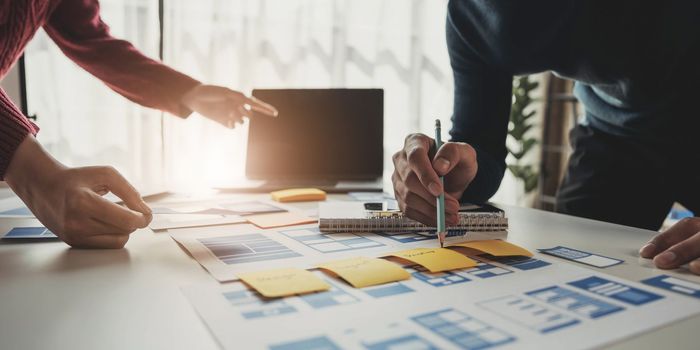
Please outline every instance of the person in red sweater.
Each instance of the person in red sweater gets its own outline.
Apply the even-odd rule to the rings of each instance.
[[[276,116],[274,107],[236,91],[223,87],[206,85],[143,55],[128,42],[111,37],[108,26],[100,18],[98,0],[0,0],[0,79],[4,76],[21,55],[27,43],[39,28],[43,28],[65,55],[120,94],[141,105],[162,110],[183,118],[195,112],[230,128],[234,126],[252,110]],[[130,233],[149,224],[153,214],[134,187],[113,168],[103,166],[71,168],[62,164],[45,151],[35,138],[38,128],[25,117],[4,91],[0,88],[0,176],[23,201],[43,224],[65,242],[74,247],[97,248],[122,248],[128,240]],[[101,197],[110,191],[123,200],[125,206],[115,204]]]

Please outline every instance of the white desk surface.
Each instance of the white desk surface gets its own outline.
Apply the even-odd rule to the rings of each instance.
[[[180,291],[181,286],[197,283],[215,283],[212,277],[165,233],[154,233],[146,228],[133,234],[124,250],[84,250],[72,249],[60,242],[0,244],[0,349],[218,349],[217,344]],[[562,245],[623,259],[625,263],[602,271],[635,281],[661,273],[647,260],[638,258],[637,249],[655,233],[653,232],[524,208],[507,208],[510,221],[509,240],[533,250]],[[666,348],[697,349],[696,332],[700,328],[700,315],[616,344],[612,348],[623,349]],[[669,274],[700,282],[700,278],[683,271],[663,271]],[[7,220],[0,218],[0,230],[8,229]],[[316,203],[301,203],[301,208],[313,208]],[[688,297],[688,303],[698,302]]]

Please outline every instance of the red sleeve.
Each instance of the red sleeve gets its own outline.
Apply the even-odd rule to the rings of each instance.
[[[99,17],[99,4],[97,0],[62,0],[52,13],[44,27],[47,33],[66,55],[84,69],[101,80],[118,93],[139,104],[169,112],[178,116],[185,117],[192,112],[180,103],[181,97],[199,82],[160,63],[143,55],[127,41],[116,39],[110,35],[109,28]]]
[[[36,134],[38,128],[25,117],[22,113],[10,99],[2,88],[0,88],[0,180],[4,178],[5,174],[15,152],[20,143],[26,138],[28,134]]]

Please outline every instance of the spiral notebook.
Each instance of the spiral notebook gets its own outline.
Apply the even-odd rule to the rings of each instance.
[[[436,228],[427,226],[419,222],[406,217],[401,211],[391,208],[389,202],[329,202],[319,204],[319,230],[324,233],[348,233],[369,232],[378,233],[421,232],[434,235]],[[463,205],[460,209],[460,221],[458,225],[448,227],[447,242],[470,240],[504,239],[507,237],[508,221],[504,211],[491,205]]]

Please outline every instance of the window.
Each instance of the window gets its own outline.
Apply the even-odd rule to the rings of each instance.
[[[444,37],[446,1],[422,0],[163,0],[163,58],[166,63],[206,83],[222,85],[248,93],[253,87],[377,87],[385,89],[385,125],[385,153],[385,182],[389,190],[392,169],[391,155],[402,146],[405,134],[420,131],[430,134],[435,117],[441,118],[445,129],[449,129],[452,104],[452,78]],[[110,164],[117,166],[132,181],[141,184],[150,179],[166,178],[168,187],[185,188],[210,186],[244,176],[246,127],[230,131],[195,115],[185,120],[170,116],[164,117],[162,125],[158,112],[139,107],[120,97],[71,63],[42,33],[36,37],[27,51],[29,111],[38,115],[41,127],[40,140],[59,159],[71,165]],[[111,27],[114,35],[131,41],[146,54],[157,58],[159,41],[158,0],[102,0],[102,17]]]

